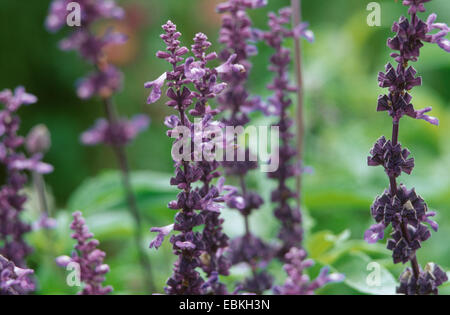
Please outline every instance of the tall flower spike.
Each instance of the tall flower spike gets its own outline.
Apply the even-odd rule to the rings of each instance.
[[[90,233],[81,212],[78,211],[73,213],[73,221],[69,227],[75,232],[70,236],[76,240],[75,250],[70,257],[68,256],[60,256],[56,259],[56,263],[60,266],[66,268],[69,264],[76,265],[79,272],[80,279],[84,285],[83,289],[77,294],[82,295],[106,295],[112,291],[112,286],[103,286],[103,282],[105,281],[105,275],[109,272],[110,268],[104,261],[106,254],[97,248],[99,245],[99,241],[93,238],[94,234]]]
[[[260,101],[258,97],[250,97],[246,87],[252,65],[248,59],[257,53],[257,49],[253,42],[260,40],[258,36],[260,32],[252,28],[252,22],[247,11],[265,6],[267,1],[229,0],[217,5],[217,12],[223,14],[219,38],[219,42],[225,46],[219,56],[225,63],[222,68],[235,68],[232,72],[220,74],[222,79],[228,86],[218,99],[222,110],[226,115],[223,121],[227,126],[245,126],[249,121],[248,114],[252,111],[259,109]],[[236,238],[231,241],[229,253],[232,264],[246,263],[252,271],[253,277],[244,280],[241,286],[241,290],[256,293],[260,293],[272,287],[272,277],[260,269],[270,262],[272,249],[260,239],[252,234],[249,220],[249,216],[260,207],[264,202],[261,196],[246,187],[246,174],[250,171],[257,168],[258,164],[251,157],[250,151],[246,148],[235,148],[235,160],[223,162],[227,175],[239,176],[241,202],[228,204],[228,206],[239,211],[243,217],[244,221],[245,232],[243,236]],[[245,157],[244,161],[238,161],[237,156],[243,154]],[[240,64],[240,68],[230,66],[233,62]],[[226,139],[226,141],[235,143],[237,139]],[[256,244],[255,248],[250,244]]]
[[[217,82],[218,72],[216,68],[208,68],[208,62],[216,58],[216,53],[206,53],[211,44],[203,33],[199,33],[195,36],[192,48],[193,57],[183,58],[190,50],[180,45],[180,33],[173,22],[169,21],[162,27],[164,32],[161,36],[166,45],[166,51],[159,51],[156,56],[167,61],[172,69],[153,81],[146,83],[144,87],[152,89],[148,99],[149,103],[155,102],[162,95],[162,89],[166,84],[168,100],[166,105],[175,109],[178,115],[171,115],[166,118],[165,123],[170,129],[167,134],[174,139],[173,149],[181,143],[190,143],[187,149],[193,148],[194,152],[186,152],[183,145],[182,157],[177,157],[172,149],[175,166],[175,174],[170,183],[180,189],[177,199],[169,203],[168,208],[178,211],[173,224],[160,228],[152,228],[151,232],[158,232],[156,238],[150,243],[150,247],[160,247],[164,239],[172,230],[178,232],[170,238],[174,253],[178,258],[174,265],[172,276],[167,280],[166,294],[227,294],[226,286],[219,281],[218,275],[228,275],[229,263],[223,254],[228,245],[228,237],[223,233],[222,226],[223,220],[220,216],[221,202],[233,203],[237,197],[234,188],[224,185],[224,179],[220,178],[215,185],[212,181],[221,176],[217,169],[219,164],[215,158],[213,140],[209,135],[220,132],[220,124],[213,118],[219,111],[210,107],[209,102],[223,90],[223,83]],[[209,279],[206,283],[198,271],[201,267]],[[193,231],[198,227],[204,224],[203,230]],[[193,84],[194,90],[189,89],[188,84]],[[196,117],[193,124],[189,116]]]
[[[296,87],[291,85],[289,81],[289,68],[291,61],[291,54],[290,50],[283,47],[284,40],[288,38],[305,36],[301,34],[310,33],[304,26],[308,24],[301,24],[292,30],[285,25],[290,26],[292,13],[291,8],[287,7],[280,10],[278,16],[274,13],[269,13],[269,23],[270,30],[264,33],[263,37],[268,46],[275,50],[270,59],[269,70],[275,74],[273,82],[268,85],[268,89],[274,92],[270,98],[265,111],[271,113],[279,118],[278,122],[274,124],[280,131],[281,145],[279,149],[279,168],[274,172],[268,174],[269,177],[278,181],[278,188],[272,192],[271,201],[277,204],[274,214],[281,223],[281,228],[278,236],[282,244],[278,251],[277,255],[282,259],[289,250],[293,247],[301,248],[302,236],[303,236],[302,225],[302,216],[299,208],[292,206],[292,200],[296,198],[296,192],[290,189],[287,183],[288,180],[297,176],[301,170],[299,163],[294,160],[297,155],[295,147],[290,143],[294,135],[291,130],[293,126],[294,122],[288,115],[288,109],[291,105],[292,101],[289,97],[290,93],[296,91]]]
[[[274,172],[268,173],[268,177],[278,181],[278,187],[272,192],[271,201],[277,204],[274,213],[276,218],[281,222],[281,226],[278,237],[282,244],[277,248],[276,256],[286,263],[284,268],[288,276],[285,284],[274,288],[275,294],[290,294],[305,295],[314,294],[314,291],[330,282],[340,282],[343,278],[342,274],[328,274],[328,268],[324,268],[318,277],[312,282],[304,272],[305,269],[311,267],[314,263],[311,259],[307,259],[307,253],[302,247],[303,230],[302,225],[302,216],[299,206],[293,206],[297,196],[296,192],[290,189],[288,185],[288,180],[297,176],[302,170],[299,162],[295,159],[298,155],[296,148],[291,143],[294,134],[291,130],[295,122],[289,117],[288,110],[292,103],[289,94],[296,91],[297,87],[291,85],[289,81],[289,68],[291,61],[291,51],[282,46],[286,38],[298,38],[302,37],[310,41],[314,38],[312,32],[307,29],[307,23],[302,23],[291,29],[292,11],[290,7],[279,9],[279,14],[269,13],[269,31],[263,33],[263,38],[268,46],[275,51],[270,60],[269,70],[274,73],[274,81],[267,86],[273,93],[263,110],[268,114],[276,116],[279,120],[273,125],[278,127],[280,131],[281,145],[279,149],[279,168]]]
[[[65,50],[75,50],[86,61],[95,67],[94,71],[78,81],[77,88],[77,94],[80,99],[84,100],[96,97],[100,98],[105,112],[106,117],[98,120],[95,125],[81,135],[80,139],[83,144],[88,145],[106,144],[112,148],[117,159],[121,174],[129,211],[135,221],[135,232],[134,239],[137,249],[144,276],[145,285],[150,292],[154,290],[150,262],[142,247],[141,226],[141,216],[138,209],[136,199],[131,187],[128,161],[126,153],[125,146],[133,141],[137,135],[148,128],[149,118],[141,114],[130,119],[119,117],[112,97],[122,88],[123,75],[116,67],[108,62],[108,57],[104,51],[107,46],[124,44],[127,40],[127,36],[121,33],[115,32],[110,27],[101,35],[96,35],[94,23],[107,19],[117,20],[124,17],[124,10],[116,4],[115,0],[79,0],[78,3],[82,12],[81,19],[81,26],[75,28],[71,34],[60,42],[60,49]],[[46,23],[48,30],[54,32],[60,29],[65,25],[68,13],[67,7],[71,0],[53,0],[49,12]]]
[[[413,189],[409,190],[403,185],[397,186],[397,178],[403,173],[410,174],[414,168],[415,160],[409,157],[410,153],[408,149],[402,147],[398,141],[400,119],[405,115],[418,119],[422,119],[434,125],[438,125],[438,119],[424,114],[430,111],[432,107],[427,107],[421,110],[415,110],[411,102],[412,96],[407,92],[415,86],[420,86],[422,82],[421,78],[416,76],[416,70],[407,64],[418,60],[423,42],[437,43],[440,47],[449,53],[448,42],[445,38],[449,30],[446,24],[440,23],[435,23],[436,14],[431,14],[425,23],[416,14],[425,11],[424,3],[431,0],[404,0],[403,4],[410,7],[408,11],[410,18],[401,17],[399,22],[395,22],[392,29],[396,34],[393,38],[389,39],[387,44],[391,49],[399,51],[391,54],[398,63],[397,67],[387,64],[384,72],[379,72],[378,79],[380,87],[388,88],[388,94],[379,97],[377,111],[387,111],[392,118],[393,123],[392,140],[386,140],[384,136],[379,138],[370,152],[368,159],[368,166],[383,166],[389,179],[390,187],[380,196],[376,198],[371,208],[371,213],[376,223],[366,231],[364,237],[367,242],[374,243],[384,238],[384,231],[390,224],[392,228],[391,238],[387,241],[387,248],[391,250],[394,263],[411,263],[411,268],[406,268],[400,278],[400,285],[397,289],[397,293],[412,295],[437,294],[439,286],[448,280],[445,272],[439,267],[433,263],[428,263],[423,270],[419,264],[415,253],[431,235],[428,225],[437,232],[438,224],[430,219],[436,212],[430,212],[426,203]],[[429,34],[434,29],[440,30],[435,34]]]
[[[47,173],[52,171],[52,166],[48,164],[41,162],[41,156],[38,152],[29,158],[19,151],[22,147],[24,143],[24,139],[17,134],[20,127],[20,119],[17,112],[22,105],[29,105],[37,102],[37,98],[33,95],[27,93],[23,87],[19,87],[12,91],[7,89],[0,92],[0,103],[4,104],[0,112],[0,163],[4,167],[6,176],[5,184],[0,187],[0,229],[0,254],[13,263],[16,267],[25,268],[27,255],[32,251],[31,247],[27,244],[24,238],[26,233],[31,230],[31,226],[20,219],[27,198],[21,192],[27,182],[27,177],[24,171],[35,171],[41,173]],[[21,291],[19,287],[18,293],[25,293],[29,290]],[[23,276],[28,277],[30,272]]]

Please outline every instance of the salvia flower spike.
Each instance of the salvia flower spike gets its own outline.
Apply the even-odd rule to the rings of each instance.
[[[21,192],[27,182],[27,177],[24,171],[34,171],[40,173],[48,173],[53,170],[52,166],[41,161],[42,155],[37,153],[28,158],[20,151],[24,143],[24,138],[18,135],[18,131],[20,127],[20,119],[17,113],[20,108],[24,105],[29,105],[37,102],[37,98],[34,95],[27,93],[23,87],[19,87],[12,91],[8,89],[0,92],[0,103],[3,104],[0,114],[0,162],[6,170],[6,182],[0,189],[0,220],[2,223],[0,226],[0,254],[10,261],[16,266],[21,268],[25,268],[27,255],[31,252],[31,248],[26,242],[24,238],[25,234],[31,230],[31,226],[21,220],[21,216],[26,198]]]
[[[215,294],[226,294],[226,287],[218,281],[218,274],[227,275],[230,264],[223,255],[225,249],[228,245],[228,238],[222,231],[222,220],[219,216],[222,202],[237,203],[236,190],[232,187],[224,185],[224,178],[219,178],[216,185],[211,184],[213,179],[220,177],[220,173],[216,171],[219,165],[215,159],[208,156],[203,149],[211,145],[211,139],[201,135],[196,143],[198,123],[204,129],[215,130],[219,125],[213,118],[219,112],[208,105],[209,100],[213,99],[224,89],[225,85],[217,81],[218,71],[234,71],[240,67],[225,63],[217,68],[208,68],[207,62],[216,58],[216,53],[206,53],[210,44],[204,34],[200,33],[195,36],[192,48],[193,57],[184,58],[190,49],[180,45],[180,33],[173,22],[169,21],[161,27],[165,30],[161,37],[166,45],[166,50],[157,52],[156,56],[167,61],[171,66],[171,70],[161,75],[158,79],[146,83],[145,87],[151,89],[148,103],[156,102],[161,96],[163,87],[166,86],[168,99],[166,105],[175,109],[178,114],[166,117],[165,124],[169,127],[168,136],[175,138],[174,147],[181,141],[190,140],[195,147],[199,148],[204,158],[194,159],[195,150],[188,156],[175,160],[175,175],[171,180],[171,185],[177,186],[180,190],[176,200],[170,202],[168,207],[177,211],[174,224],[159,228],[152,228],[151,232],[159,232],[149,246],[158,248],[172,230],[180,232],[170,238],[174,253],[178,258],[174,265],[172,276],[167,280],[166,294],[201,294],[210,291]],[[178,127],[192,131],[189,139],[183,139],[182,135],[174,135]],[[206,283],[198,271],[199,267],[204,270],[209,279]],[[194,231],[195,227],[205,224],[203,231]],[[195,90],[189,89],[188,84],[193,84]],[[193,187],[197,182],[202,183],[200,187]],[[196,118],[194,125],[189,116]],[[195,103],[194,109],[190,106]]]
[[[303,236],[301,212],[299,208],[292,205],[292,201],[296,198],[296,192],[290,189],[287,183],[288,180],[297,176],[301,169],[300,163],[296,161],[297,151],[291,142],[294,136],[292,130],[294,123],[290,117],[288,111],[292,103],[289,94],[296,91],[297,87],[290,84],[289,77],[289,69],[291,62],[291,53],[289,49],[283,47],[284,39],[294,37],[298,38],[303,37],[308,39],[312,36],[310,31],[306,29],[307,24],[303,23],[292,30],[285,26],[290,26],[292,13],[291,8],[287,7],[280,10],[278,16],[274,13],[269,13],[269,24],[270,30],[264,33],[263,37],[268,46],[275,50],[275,53],[271,56],[269,70],[275,74],[273,82],[268,85],[268,89],[273,91],[273,96],[269,98],[268,102],[265,108],[265,113],[278,117],[279,121],[274,125],[279,127],[280,133],[281,145],[279,149],[279,168],[274,172],[268,173],[269,177],[278,181],[278,188],[272,192],[271,201],[277,204],[274,214],[281,223],[281,228],[278,236],[282,243],[277,255],[282,258],[292,247],[296,247],[300,248]]]
[[[221,108],[226,114],[223,122],[229,126],[245,126],[249,121],[248,113],[260,108],[261,102],[259,97],[251,97],[246,87],[252,65],[248,59],[257,53],[257,49],[254,44],[258,39],[259,31],[252,28],[252,22],[247,11],[265,6],[268,1],[246,0],[229,0],[217,5],[217,11],[223,15],[219,40],[225,47],[219,55],[223,61],[227,61],[231,56],[235,56],[234,62],[239,63],[244,68],[239,71],[221,74],[221,78],[228,85],[224,92],[218,98]],[[248,278],[240,285],[242,290],[255,293],[260,293],[272,287],[273,278],[259,267],[265,266],[272,259],[272,248],[262,240],[251,232],[249,217],[252,212],[260,208],[264,202],[261,196],[257,193],[248,189],[246,182],[246,174],[250,171],[255,169],[259,166],[251,157],[251,153],[247,148],[236,148],[235,156],[239,154],[238,150],[245,150],[245,161],[229,161],[223,162],[227,175],[237,176],[240,181],[240,193],[242,197],[243,203],[229,205],[230,208],[237,209],[243,217],[245,225],[245,234],[232,240],[229,251],[232,264],[246,263],[252,270],[252,276]],[[230,141],[235,139],[226,139]]]
[[[278,181],[278,187],[272,192],[271,201],[277,204],[274,211],[275,217],[282,223],[278,234],[281,244],[276,250],[276,255],[285,263],[284,268],[288,277],[283,285],[274,287],[274,294],[308,295],[330,282],[341,282],[344,275],[336,274],[329,274],[329,268],[323,268],[317,278],[312,282],[304,270],[314,265],[313,260],[307,259],[307,254],[302,245],[303,232],[302,225],[302,215],[299,207],[295,206],[296,193],[288,187],[288,180],[295,177],[302,171],[300,163],[296,159],[297,151],[291,142],[294,136],[292,129],[294,122],[289,116],[288,110],[292,103],[289,94],[296,91],[297,87],[290,84],[289,77],[289,69],[291,62],[291,51],[283,46],[285,38],[304,38],[311,42],[314,38],[312,32],[307,29],[308,23],[302,23],[290,29],[293,10],[289,7],[279,9],[279,14],[269,13],[269,26],[270,30],[261,34],[267,45],[276,51],[270,58],[269,70],[275,74],[273,81],[268,85],[268,89],[274,92],[262,109],[266,114],[276,116],[279,120],[275,124],[280,130],[281,145],[279,149],[279,168],[274,172],[268,173],[268,177]]]
[[[105,295],[109,293],[113,290],[111,286],[104,286],[105,276],[109,271],[110,269],[108,265],[104,263],[106,253],[97,248],[99,245],[99,241],[93,238],[94,235],[89,231],[81,212],[78,211],[73,213],[73,220],[70,227],[73,231],[72,238],[76,240],[75,250],[70,257],[68,256],[60,256],[56,258],[56,263],[60,266],[65,268],[70,265],[74,270],[78,270],[79,281],[83,283],[83,289],[77,294],[84,295]]]
[[[402,147],[398,140],[400,119],[406,115],[416,119],[422,119],[434,125],[438,125],[438,119],[424,114],[432,110],[430,106],[417,111],[411,102],[413,97],[408,93],[413,87],[422,85],[422,79],[416,76],[416,70],[408,63],[417,61],[424,42],[435,43],[449,53],[449,42],[445,37],[450,30],[445,23],[435,23],[436,14],[429,15],[427,21],[423,21],[417,16],[417,12],[425,12],[424,3],[431,0],[404,0],[403,5],[408,6],[409,18],[401,17],[399,21],[394,23],[392,30],[397,34],[392,38],[388,39],[387,45],[396,52],[390,53],[397,63],[397,67],[388,62],[385,68],[385,72],[379,72],[378,79],[380,87],[388,88],[388,94],[379,97],[377,111],[387,111],[392,118],[393,125],[392,139],[388,140],[384,137],[379,138],[370,152],[367,165],[374,166],[382,165],[389,180],[390,186],[382,195],[377,197],[371,207],[371,213],[376,222],[365,233],[365,240],[370,243],[374,243],[383,238],[385,229],[391,224],[393,230],[387,244],[387,248],[391,250],[394,263],[411,263],[411,267],[406,268],[400,278],[400,285],[397,289],[397,293],[412,295],[437,294],[439,286],[448,280],[446,273],[434,263],[428,263],[423,269],[419,264],[415,253],[431,235],[429,227],[437,232],[438,224],[431,219],[436,213],[429,210],[427,205],[420,195],[416,193],[414,189],[408,189],[402,184],[397,187],[397,178],[403,173],[410,174],[414,168],[415,162],[410,156],[410,151]],[[438,33],[431,33],[436,29]]]

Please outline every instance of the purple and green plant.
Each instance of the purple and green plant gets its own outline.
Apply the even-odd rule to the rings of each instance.
[[[130,170],[125,148],[137,135],[149,126],[149,118],[145,115],[137,115],[129,120],[118,116],[116,107],[113,101],[114,94],[122,88],[122,73],[113,65],[109,63],[105,48],[111,45],[119,45],[126,42],[128,36],[114,31],[109,27],[102,36],[95,35],[93,24],[104,19],[122,19],[125,11],[112,0],[81,0],[77,2],[80,6],[81,14],[81,26],[77,27],[69,36],[60,42],[60,49],[65,50],[76,50],[82,58],[95,67],[95,71],[79,81],[77,88],[77,94],[79,98],[84,100],[97,96],[103,104],[106,118],[98,119],[92,128],[81,135],[82,144],[89,145],[106,144],[112,148],[117,159],[122,176],[123,185],[129,210],[135,222],[134,237],[140,261],[144,274],[145,285],[150,291],[154,290],[151,267],[150,262],[142,247],[142,237],[141,232],[142,220],[130,182]],[[50,7],[49,14],[46,21],[46,25],[49,31],[55,32],[65,26],[68,14],[67,7],[69,0],[54,0]]]
[[[22,268],[26,268],[26,259],[33,249],[27,243],[24,236],[31,231],[31,225],[22,220],[21,216],[27,198],[22,191],[28,180],[25,171],[33,171],[44,174],[52,171],[54,167],[41,161],[42,155],[38,153],[34,154],[28,159],[22,151],[24,143],[24,138],[18,135],[21,120],[17,112],[23,105],[28,105],[36,103],[37,99],[34,95],[27,93],[23,87],[19,87],[12,91],[7,89],[0,92],[0,103],[4,105],[0,112],[0,162],[5,168],[6,183],[0,188],[0,254],[10,261],[17,267]],[[28,290],[18,292],[25,294]],[[9,277],[7,271],[5,277]],[[29,273],[23,276],[28,277]]]
[[[83,289],[77,293],[80,295],[106,295],[114,289],[110,286],[102,286],[105,280],[105,276],[110,270],[109,266],[104,262],[106,253],[97,248],[100,242],[92,237],[95,236],[89,231],[81,212],[78,211],[73,213],[73,221],[70,226],[73,231],[71,237],[78,242],[74,247],[75,249],[70,256],[60,256],[56,258],[56,263],[60,266],[72,270],[75,272],[73,281],[76,283],[76,281],[83,282]]]
[[[219,40],[225,47],[220,54],[220,58],[225,61],[232,55],[236,56],[235,62],[244,66],[245,70],[221,75],[222,80],[228,84],[227,88],[218,98],[221,110],[225,112],[224,123],[231,127],[244,126],[250,122],[249,113],[259,108],[261,101],[259,97],[251,97],[247,86],[252,65],[249,58],[257,54],[255,31],[252,26],[252,22],[247,12],[253,9],[264,7],[268,1],[260,0],[229,0],[217,5],[217,12],[223,14]],[[241,286],[242,290],[255,293],[260,293],[272,287],[273,278],[263,269],[272,258],[272,247],[252,232],[249,218],[251,214],[262,206],[264,202],[263,198],[256,192],[248,189],[246,179],[248,172],[257,168],[259,164],[251,158],[251,153],[249,149],[236,147],[235,160],[222,162],[227,175],[239,177],[240,193],[245,204],[244,208],[230,207],[239,211],[244,220],[245,235],[234,238],[230,244],[229,254],[232,264],[246,263],[252,271],[252,276],[245,279]],[[238,150],[243,150],[245,159],[241,161],[237,161]]]
[[[403,16],[393,24],[392,31],[396,33],[394,37],[388,39],[387,46],[396,52],[390,54],[395,60],[397,66],[388,63],[385,68],[385,72],[380,72],[378,76],[379,87],[388,88],[388,94],[379,96],[378,101],[377,111],[386,111],[392,117],[392,137],[389,141],[383,136],[379,138],[371,150],[368,159],[368,166],[382,165],[389,180],[389,189],[385,190],[383,194],[377,197],[371,207],[371,213],[376,222],[365,233],[365,240],[370,243],[374,243],[384,238],[385,229],[392,225],[391,237],[387,243],[387,249],[392,250],[393,263],[410,263],[411,267],[406,268],[400,278],[400,285],[397,289],[397,293],[409,295],[416,295],[437,294],[439,286],[448,280],[446,273],[436,263],[428,263],[423,269],[419,263],[416,254],[424,241],[428,240],[431,236],[430,230],[426,223],[434,230],[438,231],[438,224],[430,219],[437,214],[433,211],[429,211],[427,204],[413,189],[409,189],[403,184],[397,185],[397,178],[403,173],[410,174],[415,166],[414,158],[410,158],[410,151],[402,146],[399,141],[399,129],[400,119],[405,115],[415,119],[422,119],[434,125],[438,125],[438,119],[424,114],[432,110],[430,106],[417,111],[411,102],[412,98],[409,92],[412,88],[422,84],[422,78],[416,76],[417,71],[408,63],[417,61],[424,42],[435,43],[447,52],[450,52],[450,43],[445,37],[450,30],[445,23],[435,23],[436,17],[435,13],[429,15],[425,22],[416,13],[425,11],[424,3],[431,0],[404,0],[403,5],[408,6],[409,18]]]
[[[154,103],[161,97],[164,84],[167,88],[166,96],[170,99],[165,104],[175,109],[178,115],[166,116],[165,125],[172,129],[167,132],[168,136],[175,139],[172,149],[172,154],[175,164],[175,175],[169,183],[181,190],[176,199],[168,204],[169,208],[177,211],[174,224],[159,228],[152,228],[151,232],[158,232],[156,238],[151,242],[150,247],[159,248],[165,237],[174,230],[180,232],[170,238],[174,253],[178,258],[174,265],[172,276],[167,280],[166,294],[202,294],[209,292],[216,294],[227,294],[226,286],[218,281],[218,275],[228,275],[230,264],[223,253],[228,246],[228,238],[222,230],[223,219],[220,218],[221,203],[234,204],[239,203],[235,188],[223,185],[225,180],[217,170],[219,163],[215,158],[212,140],[206,132],[220,132],[220,123],[213,118],[220,112],[208,105],[227,85],[218,81],[218,74],[226,72],[240,72],[241,66],[232,63],[237,56],[231,55],[225,63],[216,68],[209,68],[208,62],[217,58],[216,52],[206,53],[211,44],[203,33],[199,33],[195,36],[191,51],[195,57],[183,57],[190,52],[187,47],[181,45],[179,40],[181,34],[170,20],[161,27],[165,30],[161,37],[166,45],[166,51],[158,51],[156,56],[167,61],[171,66],[171,70],[164,73],[157,79],[146,83],[144,87],[152,89],[147,103]],[[205,281],[198,271],[201,267],[210,280]],[[216,184],[211,183],[215,178],[219,178]],[[204,225],[204,229],[199,231],[200,225]],[[189,108],[195,103],[194,108]],[[175,158],[181,154],[181,158]]]

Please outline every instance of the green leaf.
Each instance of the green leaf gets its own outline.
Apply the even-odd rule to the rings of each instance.
[[[116,208],[125,207],[125,199],[120,172],[116,171],[108,171],[98,176],[85,180],[78,188],[69,199],[68,206],[69,210],[82,210],[85,214],[93,210],[99,211]],[[147,198],[174,195],[177,191],[169,184],[171,175],[150,171],[138,171],[131,173],[131,186],[138,200]]]
[[[352,288],[362,293],[378,295],[390,295],[395,294],[397,283],[391,273],[382,265],[380,261],[373,260],[368,256],[362,253],[349,253],[338,260],[333,267],[339,272],[345,274],[345,283]]]
[[[311,258],[317,260],[322,261],[321,257],[325,255],[334,247],[339,246],[345,242],[350,236],[349,230],[344,230],[341,234],[335,235],[329,231],[322,231],[312,234],[307,241],[306,247],[307,247],[309,254]]]

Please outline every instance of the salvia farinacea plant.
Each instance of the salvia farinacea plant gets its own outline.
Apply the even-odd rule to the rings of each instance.
[[[112,0],[79,0],[78,3],[82,12],[80,26],[75,28],[71,34],[60,42],[60,48],[65,51],[76,50],[83,59],[94,67],[94,71],[84,78],[80,80],[77,86],[77,95],[82,100],[98,97],[103,104],[106,118],[99,118],[94,126],[81,135],[82,144],[89,145],[106,144],[112,148],[116,156],[122,176],[123,185],[129,210],[135,222],[135,241],[139,257],[143,270],[145,283],[148,289],[153,289],[153,284],[150,267],[150,262],[142,249],[141,222],[142,221],[134,194],[131,187],[129,164],[125,150],[125,146],[131,142],[139,133],[148,128],[149,118],[144,115],[137,115],[129,120],[118,116],[117,110],[112,98],[122,87],[122,73],[113,65],[109,63],[105,48],[111,45],[120,45],[125,43],[127,39],[126,35],[109,28],[101,35],[96,35],[94,31],[94,23],[108,19],[118,20],[124,17],[125,11]],[[65,26],[68,13],[67,6],[71,0],[54,0],[51,5],[46,22],[47,30],[55,32]]]
[[[374,166],[382,165],[389,180],[389,189],[385,190],[383,194],[377,197],[371,207],[371,213],[376,222],[365,234],[366,241],[373,243],[384,238],[384,230],[392,225],[392,232],[386,246],[391,251],[394,263],[410,263],[412,267],[407,267],[400,278],[400,285],[397,289],[397,293],[412,295],[437,294],[439,286],[448,280],[445,272],[437,264],[430,262],[423,269],[416,258],[417,250],[421,248],[423,242],[431,237],[430,227],[437,232],[438,224],[431,219],[436,213],[429,210],[427,205],[421,196],[417,194],[414,188],[409,189],[403,184],[397,185],[397,178],[403,173],[410,174],[415,166],[414,158],[410,157],[410,151],[402,146],[399,141],[399,130],[401,118],[405,115],[415,119],[421,119],[434,125],[438,125],[438,119],[424,114],[432,110],[430,106],[416,111],[412,103],[411,88],[422,85],[422,80],[410,63],[418,60],[423,42],[436,43],[447,52],[450,52],[449,42],[445,37],[450,30],[445,23],[436,23],[436,14],[430,14],[425,22],[416,13],[425,11],[424,3],[431,0],[404,0],[403,5],[407,6],[409,17],[401,17],[399,21],[394,23],[392,29],[395,34],[393,38],[388,39],[387,46],[395,51],[391,54],[397,65],[387,64],[384,72],[380,72],[378,76],[379,87],[388,88],[388,93],[379,97],[377,111],[387,112],[392,119],[392,139],[387,139],[383,136],[379,138],[370,152],[367,165]]]
[[[156,80],[146,83],[144,87],[152,89],[147,103],[154,103],[161,97],[163,86],[167,88],[166,94],[169,99],[165,104],[174,109],[178,114],[166,117],[165,125],[171,129],[166,134],[174,140],[172,154],[175,164],[175,175],[169,182],[180,190],[176,200],[170,202],[168,207],[176,211],[174,224],[159,228],[152,228],[151,231],[159,233],[149,246],[158,248],[166,236],[173,230],[179,232],[170,238],[174,253],[178,258],[174,265],[172,276],[167,280],[166,294],[202,294],[210,290],[216,294],[226,294],[226,287],[218,281],[218,274],[227,275],[230,265],[223,253],[228,246],[228,238],[222,231],[220,212],[222,202],[232,205],[240,202],[235,189],[224,184],[224,178],[219,178],[215,184],[211,183],[214,179],[220,177],[220,173],[216,171],[219,165],[214,158],[213,144],[206,131],[220,132],[220,123],[213,117],[219,113],[208,104],[225,88],[227,84],[218,82],[218,74],[242,71],[242,66],[234,63],[236,56],[232,54],[225,63],[215,68],[210,68],[208,62],[217,58],[217,53],[207,51],[210,45],[205,34],[200,33],[196,35],[191,50],[179,43],[181,35],[173,22],[169,21],[161,27],[165,30],[161,37],[166,46],[166,50],[157,52],[156,56],[168,62],[171,67],[169,71],[165,72]],[[209,279],[205,281],[199,272],[202,268]],[[204,224],[203,231],[193,230]],[[194,55],[185,58],[190,51]]]

